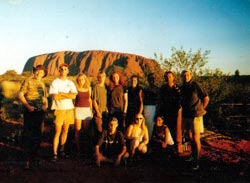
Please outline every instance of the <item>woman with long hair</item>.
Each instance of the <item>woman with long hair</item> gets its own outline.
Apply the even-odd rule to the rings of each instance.
[[[75,138],[77,150],[78,155],[80,152],[80,145],[79,141],[80,137],[80,131],[83,125],[84,135],[86,138],[88,136],[87,141],[90,139],[89,134],[89,127],[93,116],[92,112],[91,87],[87,77],[85,74],[82,73],[77,76],[76,81],[76,86],[78,93],[75,100]],[[86,155],[86,147],[84,147],[85,153]],[[85,142],[86,144],[86,140],[85,138]]]
[[[145,119],[143,115],[141,114],[137,114],[135,117],[134,123],[133,123],[129,125],[125,134],[125,138],[128,140],[129,144],[129,148],[130,158],[133,159],[136,151],[137,149],[139,153],[145,154],[147,151],[147,145],[149,141],[149,137],[147,125],[146,127],[145,123]]]
[[[123,133],[125,130],[125,120],[127,111],[128,101],[128,94],[126,86],[126,83],[122,74],[121,73],[116,71],[111,74],[110,79],[108,95],[108,100],[109,104],[108,105],[109,111],[109,115],[118,119],[119,124],[118,129],[122,131]]]

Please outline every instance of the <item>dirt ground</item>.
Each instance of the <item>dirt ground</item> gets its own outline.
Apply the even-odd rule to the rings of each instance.
[[[202,136],[202,156],[199,170],[195,171],[190,168],[190,163],[185,161],[184,162],[185,154],[180,157],[176,157],[169,160],[160,159],[159,161],[153,161],[149,155],[133,164],[122,165],[117,167],[107,164],[97,168],[91,160],[85,161],[76,159],[73,155],[67,159],[61,159],[57,162],[52,162],[51,159],[52,146],[50,142],[46,141],[41,144],[41,148],[39,152],[39,162],[33,163],[30,169],[24,169],[24,162],[22,159],[22,148],[12,140],[13,134],[6,133],[6,127],[10,130],[19,128],[17,123],[1,123],[0,128],[0,182],[6,183],[19,182],[30,183],[50,182],[57,183],[62,182],[71,183],[82,182],[89,183],[100,182],[111,183],[116,182],[125,183],[148,183],[152,182],[156,183],[161,182],[186,182],[231,183],[246,183],[250,182],[250,172],[249,168],[250,160],[250,141],[242,139],[235,139],[207,130]]]

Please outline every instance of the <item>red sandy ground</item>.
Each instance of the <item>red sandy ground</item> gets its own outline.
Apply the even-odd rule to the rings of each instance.
[[[21,147],[5,140],[0,141],[0,183],[14,182],[16,183],[23,182],[40,183],[51,182],[55,183],[60,182],[71,183],[105,182],[110,183],[114,182],[127,183],[134,182],[138,183],[161,182],[188,182],[231,183],[246,183],[250,182],[250,172],[249,168],[250,156],[250,140],[236,139],[219,134],[212,131],[206,130],[201,139],[202,143],[202,155],[200,169],[196,171],[191,170],[189,163],[185,162],[182,157],[170,160],[163,160],[156,163],[151,160],[140,161],[133,165],[127,166],[114,167],[110,165],[105,165],[98,169],[93,163],[80,161],[73,157],[54,163],[50,161],[51,153],[51,144],[47,142],[43,142],[41,145],[40,155],[42,160],[39,165],[35,166],[28,170],[23,169],[23,163],[21,155],[22,151]],[[16,124],[10,123],[12,124],[7,128],[10,129]]]

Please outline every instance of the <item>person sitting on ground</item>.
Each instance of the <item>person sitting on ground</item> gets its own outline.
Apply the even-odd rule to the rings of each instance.
[[[155,120],[154,119],[155,123],[153,129],[152,136],[150,142],[151,147],[154,158],[159,157],[163,158],[162,157],[162,156],[166,157],[170,155],[171,149],[173,148],[174,142],[170,131],[167,125],[165,124],[164,123],[164,116],[160,115],[156,115]]]
[[[147,145],[149,141],[149,137],[147,125],[146,127],[145,123],[145,119],[143,115],[141,114],[137,114],[135,119],[133,123],[129,125],[126,131],[125,136],[128,141],[129,145],[129,149],[130,155],[131,160],[134,159],[135,152],[137,151],[140,153],[144,154],[146,153],[148,149]]]
[[[108,130],[103,130],[102,133],[101,137],[99,139],[95,148],[96,161],[96,165],[99,167],[101,166],[101,162],[108,162],[113,163],[117,166],[120,165],[122,159],[124,158],[124,159],[128,157],[129,155],[128,156],[125,140],[122,132],[118,130],[117,131],[118,123],[118,119],[114,117],[109,120],[108,125]]]

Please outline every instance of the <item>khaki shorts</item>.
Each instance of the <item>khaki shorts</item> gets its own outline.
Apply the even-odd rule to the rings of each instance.
[[[68,109],[70,110],[55,110],[54,113],[54,118],[55,116],[54,123],[57,125],[69,124],[74,124],[74,110],[72,109]]]
[[[182,128],[185,132],[186,129],[186,131],[190,130],[195,133],[204,133],[204,127],[203,120],[203,116],[199,116],[201,117],[187,118],[183,117],[182,122]]]

